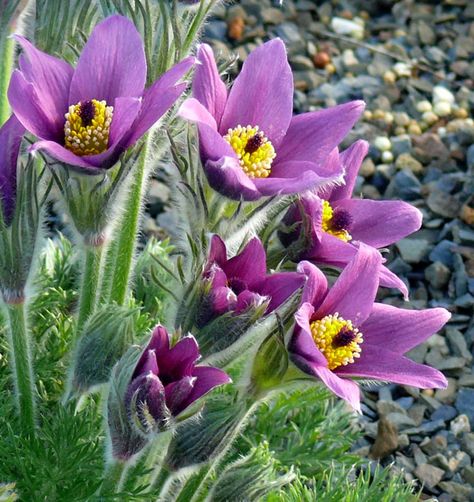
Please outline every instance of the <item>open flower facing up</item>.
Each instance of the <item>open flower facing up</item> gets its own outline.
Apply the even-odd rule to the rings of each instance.
[[[0,129],[0,210],[2,213],[3,221],[6,226],[10,224],[14,214],[16,201],[17,179],[17,165],[20,146],[25,130],[15,116],[11,116]]]
[[[263,196],[297,193],[339,180],[342,172],[335,148],[352,127],[364,109],[363,101],[354,101],[325,110],[303,114],[292,117],[293,103],[293,78],[283,42],[279,39],[275,39],[254,50],[247,58],[229,93],[219,75],[211,48],[203,43],[198,50],[199,63],[193,82],[193,97],[184,102],[178,113],[184,118],[198,124],[201,157],[208,181],[215,190],[231,199],[255,200]]]
[[[218,316],[231,311],[236,315],[252,307],[265,306],[261,314],[268,314],[276,309],[281,305],[299,288],[304,284],[305,276],[297,272],[281,272],[267,275],[266,254],[263,246],[258,238],[253,238],[245,247],[240,254],[228,259],[225,244],[219,236],[215,235],[212,237],[208,261],[204,273],[204,280],[209,283],[210,287],[209,297],[207,301],[208,307],[205,312],[201,312],[201,325]]]
[[[142,433],[158,432],[166,429],[171,419],[179,415],[195,402],[217,386],[225,384],[231,381],[227,374],[218,368],[195,365],[200,356],[198,345],[194,337],[188,336],[181,339],[174,346],[170,348],[170,338],[165,328],[158,325],[154,330],[151,339],[138,362],[125,396],[125,404],[134,423]]]
[[[301,271],[307,274],[308,280],[303,291],[302,304],[295,316],[296,326],[289,347],[292,360],[302,371],[319,379],[335,394],[349,402],[355,410],[360,410],[360,395],[358,386],[351,378],[375,379],[423,388],[446,388],[446,379],[438,370],[411,361],[403,355],[428,338],[442,327],[450,318],[449,312],[441,308],[426,309],[418,311],[401,309],[391,306],[374,302],[379,280],[378,268],[381,264],[380,254],[373,248],[361,244],[356,256],[343,271],[332,288],[328,289],[327,281],[322,272],[309,262],[301,262],[299,266]]]
[[[42,150],[58,161],[74,166],[82,172],[93,174],[100,168],[109,168],[115,164],[122,153],[136,142],[174,103],[186,87],[185,83],[177,83],[193,65],[195,58],[187,58],[164,74],[145,90],[147,68],[143,43],[133,23],[126,18],[116,15],[104,20],[95,27],[81,54],[75,69],[66,62],[42,52],[21,36],[16,37],[24,52],[19,61],[19,69],[13,72],[8,92],[9,101],[14,114],[27,130],[42,140],[32,146],[33,151]]]
[[[289,232],[280,231],[279,236],[284,245],[289,246],[300,238],[301,247],[297,244],[295,260],[306,259],[318,264],[325,264],[343,268],[357,253],[356,242],[362,242],[376,248],[383,248],[416,231],[420,228],[422,220],[421,212],[409,204],[402,201],[377,201],[352,198],[352,194],[359,169],[368,149],[368,144],[364,141],[358,141],[340,155],[340,160],[345,169],[344,184],[319,192],[319,196],[313,193],[303,195],[299,204],[294,204],[288,211],[283,220],[284,225]],[[398,288],[407,299],[408,293],[405,283],[383,265],[380,269],[380,282],[382,286]]]

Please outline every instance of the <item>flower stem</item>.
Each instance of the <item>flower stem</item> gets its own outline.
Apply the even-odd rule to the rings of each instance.
[[[109,463],[108,463],[105,469],[103,480],[102,484],[100,488],[100,494],[104,495],[112,493],[117,493],[121,490],[125,480],[129,465],[128,462],[114,459]]]
[[[26,315],[26,309],[24,301],[20,301],[15,303],[5,303],[6,307],[9,327],[10,345],[11,348],[13,373],[17,402],[22,430],[33,435],[35,427],[34,376],[33,375]]]
[[[85,261],[83,271],[82,281],[79,304],[79,311],[76,332],[76,339],[78,338],[87,319],[93,312],[96,305],[96,300],[99,283],[101,268],[101,262],[103,247],[103,245],[91,246],[93,245],[87,245],[85,249]]]
[[[0,36],[0,126],[8,119],[10,109],[7,97],[7,91],[11,75],[13,63],[14,44],[14,40],[7,37],[10,33],[8,27],[0,26],[1,33]]]
[[[146,144],[145,144],[135,170],[131,172],[133,179],[125,206],[124,213],[118,237],[117,245],[110,245],[111,251],[116,251],[116,255],[108,257],[115,260],[114,275],[111,283],[110,302],[115,302],[121,305],[124,303],[127,295],[135,251],[141,208],[147,179],[146,164]]]

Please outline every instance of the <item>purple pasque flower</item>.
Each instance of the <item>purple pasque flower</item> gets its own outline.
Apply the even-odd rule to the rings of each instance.
[[[193,82],[193,97],[184,102],[179,112],[182,117],[196,123],[199,131],[201,160],[209,183],[218,192],[233,199],[255,200],[263,196],[297,193],[337,181],[343,173],[334,150],[355,123],[364,108],[363,101],[354,101],[325,110],[293,116],[293,79],[284,44],[280,39],[274,39],[254,50],[247,58],[229,93],[219,75],[211,48],[204,44],[199,47],[197,56],[199,61]]]
[[[8,92],[8,96],[12,110],[24,127],[41,140],[32,145],[32,151],[42,150],[58,161],[74,166],[84,173],[93,174],[100,168],[109,168],[115,164],[122,153],[131,146],[170,108],[185,89],[186,83],[176,83],[193,66],[194,58],[186,58],[164,74],[149,87],[145,89],[147,70],[143,43],[133,23],[125,17],[114,15],[104,20],[96,26],[83,49],[75,69],[66,62],[40,51],[22,36],[15,36],[24,52],[19,61],[19,68],[13,72]]]
[[[177,417],[195,402],[216,387],[231,382],[230,377],[223,371],[215,367],[195,365],[200,356],[198,344],[193,336],[184,337],[171,347],[169,334],[163,326],[158,325],[153,332],[150,341],[144,351],[137,364],[125,395],[126,406],[136,425],[144,432],[159,431],[167,427],[169,422],[173,417]]]
[[[405,353],[424,341],[441,328],[450,318],[449,312],[441,307],[417,311],[402,309],[374,302],[379,282],[379,269],[381,265],[381,256],[374,248],[361,244],[357,253],[330,289],[323,273],[310,262],[300,262],[299,271],[306,273],[308,279],[303,290],[301,306],[295,315],[296,326],[288,347],[292,360],[304,372],[321,380],[333,393],[349,402],[355,410],[360,410],[360,394],[358,386],[351,378],[375,379],[423,388],[444,388],[448,385],[445,377],[436,369],[416,363],[405,357]]]
[[[208,303],[210,308],[205,312],[201,312],[200,325],[205,324],[214,318],[228,312],[232,312],[237,315],[252,307],[264,306],[263,313],[267,314],[275,310],[287,300],[292,294],[304,284],[306,276],[297,272],[286,272],[267,274],[266,255],[263,245],[258,238],[251,239],[241,252],[232,258],[228,259],[226,245],[219,236],[214,235],[211,240],[210,250],[207,264],[204,273],[204,279],[210,286]]]
[[[22,138],[25,132],[24,128],[13,114],[3,125],[0,129],[0,211],[2,211],[3,221],[7,226],[11,223],[15,211],[17,184],[17,165],[20,147]]]
[[[340,154],[340,160],[345,169],[344,184],[320,191],[319,196],[314,193],[308,193],[302,196],[300,202],[292,206],[284,217],[283,222],[286,227],[292,229],[289,233],[279,232],[280,239],[287,247],[301,236],[302,248],[296,249],[297,259],[309,260],[317,264],[325,264],[343,268],[357,253],[357,242],[362,242],[375,248],[383,248],[418,230],[422,222],[422,213],[417,209],[404,201],[380,201],[352,198],[356,178],[362,162],[368,151],[368,143],[362,140],[357,142]],[[383,265],[380,269],[380,286],[397,288],[408,298],[407,285]]]

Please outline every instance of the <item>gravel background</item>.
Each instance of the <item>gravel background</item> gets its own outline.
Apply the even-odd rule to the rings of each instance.
[[[295,112],[303,112],[362,98],[367,102],[366,113],[342,146],[347,146],[359,137],[368,140],[372,146],[360,172],[356,191],[366,198],[407,200],[423,212],[424,222],[421,231],[395,244],[388,255],[391,269],[409,283],[411,300],[407,305],[394,290],[382,290],[383,302],[407,308],[446,307],[453,315],[446,328],[410,354],[411,359],[439,368],[449,379],[447,390],[420,390],[405,386],[389,385],[366,389],[361,424],[365,437],[353,447],[359,453],[403,471],[407,480],[417,479],[423,486],[423,498],[445,502],[474,501],[474,385],[473,362],[474,323],[472,318],[474,302],[474,135],[474,3],[467,0],[448,0],[436,2],[390,1],[284,1],[282,8],[268,0],[243,0],[228,6],[220,6],[207,26],[204,38],[225,61],[236,54],[242,62],[253,48],[276,35],[286,42],[295,80]],[[173,230],[174,222],[169,207],[169,189],[160,178],[153,180],[145,226],[146,234],[160,237]]]

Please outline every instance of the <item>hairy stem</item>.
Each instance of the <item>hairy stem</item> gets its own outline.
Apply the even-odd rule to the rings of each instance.
[[[99,284],[101,268],[101,262],[103,247],[103,245],[91,246],[93,245],[87,245],[85,249],[85,257],[79,303],[79,311],[76,332],[76,339],[78,338],[87,319],[94,311],[96,304],[97,292]]]
[[[120,492],[124,483],[129,464],[125,461],[122,461],[114,459],[106,466],[101,487],[100,488],[100,494],[103,495]]]
[[[110,302],[115,302],[121,305],[125,302],[127,295],[130,280],[135,252],[139,223],[140,214],[147,180],[146,163],[146,143],[135,168],[130,174],[133,179],[125,206],[123,219],[122,219],[116,246],[112,244],[109,249],[116,254],[108,257],[115,260],[115,266],[113,270],[113,277],[111,282],[110,295]],[[109,280],[106,276],[105,281]]]
[[[34,381],[29,343],[29,335],[27,326],[26,307],[24,301],[20,301],[15,303],[6,303],[10,342],[11,358],[16,395],[17,404],[22,428],[27,433],[33,434],[35,427],[35,418]]]

